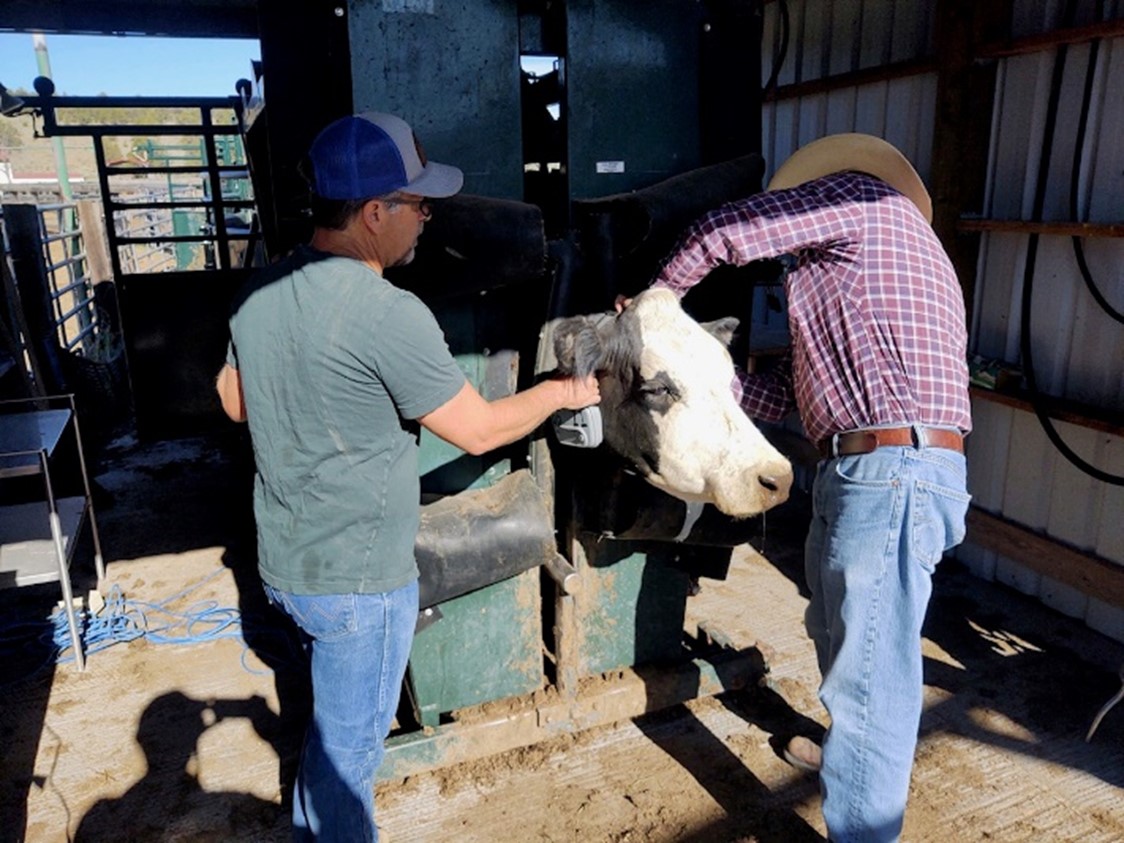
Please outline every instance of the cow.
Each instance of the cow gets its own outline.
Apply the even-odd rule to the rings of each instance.
[[[739,519],[758,514],[787,500],[793,477],[790,462],[772,446],[739,407],[731,390],[735,370],[727,347],[739,320],[731,317],[702,325],[685,313],[672,291],[655,288],[640,293],[621,312],[572,317],[559,320],[553,325],[553,350],[560,373],[582,375],[594,373],[599,377],[604,441],[653,486],[683,501],[713,504],[722,513]]]

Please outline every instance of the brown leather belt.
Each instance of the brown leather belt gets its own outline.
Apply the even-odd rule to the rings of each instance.
[[[817,446],[822,460],[838,456],[858,455],[870,453],[882,446],[906,446],[920,448],[943,448],[963,453],[963,436],[958,432],[941,428],[915,426],[895,428],[875,428],[845,432],[820,440]]]

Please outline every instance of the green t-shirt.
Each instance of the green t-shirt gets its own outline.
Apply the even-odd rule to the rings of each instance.
[[[288,259],[259,273],[236,298],[230,322],[231,338],[228,362],[239,370],[256,462],[255,500],[260,570],[264,581],[284,591],[307,594],[382,592],[404,586],[418,576],[414,551],[420,508],[417,457],[418,418],[445,404],[466,383],[431,312],[416,296],[393,286],[362,262],[301,247]]]

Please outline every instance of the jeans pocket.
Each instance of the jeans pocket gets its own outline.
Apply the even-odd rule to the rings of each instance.
[[[302,595],[271,589],[267,592],[307,635],[318,640],[331,640],[354,632],[357,627],[357,613],[354,594]]]
[[[965,537],[966,527],[965,521],[971,495],[963,491],[919,479],[915,484],[911,513],[910,537],[913,554],[920,564],[930,572],[934,571],[945,552],[961,543]]]
[[[898,456],[887,452],[868,455],[845,456],[834,460],[834,473],[837,480],[847,484],[872,488],[889,488],[895,485],[901,469],[901,461]]]

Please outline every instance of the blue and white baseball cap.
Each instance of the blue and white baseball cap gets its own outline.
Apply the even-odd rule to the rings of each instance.
[[[319,197],[335,200],[362,200],[402,191],[433,198],[449,197],[460,191],[463,185],[463,172],[458,168],[429,161],[410,126],[399,117],[381,112],[367,112],[335,120],[320,132],[311,145],[309,156],[313,171],[313,188]]]

